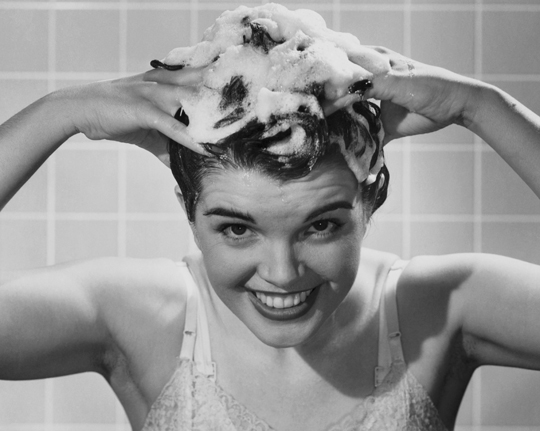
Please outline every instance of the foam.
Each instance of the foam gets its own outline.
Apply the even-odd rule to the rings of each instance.
[[[182,99],[184,109],[190,120],[188,132],[196,142],[216,144],[254,121],[268,125],[266,137],[290,127],[291,137],[272,146],[267,151],[283,154],[301,151],[306,131],[291,119],[287,120],[287,114],[302,112],[323,120],[324,114],[320,100],[333,101],[347,97],[349,86],[358,81],[370,78],[388,67],[377,52],[361,45],[355,36],[330,30],[321,16],[313,11],[303,9],[291,11],[280,5],[271,3],[252,8],[242,6],[232,11],[224,12],[204,34],[201,42],[192,47],[173,49],[162,62],[168,65],[203,68],[201,84],[193,91],[187,92]],[[365,180],[369,174],[369,165],[366,173],[365,163],[357,163],[349,153],[346,158],[360,181]],[[369,161],[375,149],[369,149],[363,156]],[[361,59],[362,67],[348,59],[353,56]],[[342,144],[342,151],[348,152]]]

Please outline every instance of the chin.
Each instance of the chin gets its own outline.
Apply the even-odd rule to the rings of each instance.
[[[252,333],[263,343],[271,347],[278,349],[298,347],[308,342],[318,331],[320,324],[318,324],[319,316],[313,316],[300,322],[290,322],[278,324],[274,322],[263,323],[259,325],[248,326]]]

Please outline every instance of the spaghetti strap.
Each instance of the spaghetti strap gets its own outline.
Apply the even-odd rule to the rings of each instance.
[[[399,325],[399,318],[397,305],[396,291],[398,280],[409,261],[397,260],[392,266],[389,271],[382,290],[380,303],[379,322],[379,336],[378,365],[375,369],[375,388],[381,384],[388,373],[393,363],[400,362],[404,362],[404,358],[401,340],[401,335]]]
[[[183,340],[179,358],[184,359],[192,360],[195,364],[198,370],[212,380],[216,379],[215,364],[211,358],[211,353],[208,324],[205,309],[201,299],[199,289],[188,266],[184,265],[181,269],[182,276],[186,287],[187,294],[185,323],[184,328]]]

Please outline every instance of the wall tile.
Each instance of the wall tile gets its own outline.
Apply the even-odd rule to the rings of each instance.
[[[405,4],[405,0],[378,0],[376,3],[378,5],[387,5],[404,6]],[[340,0],[341,4],[344,5],[350,4],[357,5],[359,4],[359,2],[354,0]],[[375,2],[367,2],[366,0],[366,3],[370,3],[374,4]],[[383,12],[383,14],[387,12],[385,9]]]
[[[453,4],[468,5],[474,5],[476,1],[477,0],[411,0],[411,4],[415,5],[416,4],[448,4],[455,5]]]
[[[371,248],[396,254],[402,256],[403,241],[403,237],[402,233],[403,229],[403,224],[399,222],[378,220],[376,214],[369,224],[367,232],[363,242],[363,247]]]
[[[483,19],[483,72],[495,74],[537,74],[540,69],[540,53],[536,43],[532,43],[540,27],[540,12],[528,11],[524,12],[485,12]]]
[[[416,214],[473,214],[473,153],[468,151],[459,152],[441,151],[414,151],[411,156],[411,213]]]
[[[75,375],[58,378],[54,380],[53,401],[53,419],[54,423],[81,423],[85,424],[98,423],[115,423],[115,402],[116,398],[113,392],[104,379],[100,376],[94,373],[85,373],[83,374]]]
[[[482,0],[484,4],[489,5],[495,5],[499,4],[508,5],[512,5],[513,3],[508,0]],[[538,0],[519,0],[514,3],[521,5],[533,5],[537,6],[538,4]]]
[[[517,78],[520,81],[492,81],[490,82],[508,93],[534,112],[540,115],[540,93],[538,90],[540,84],[536,81],[528,81]]]
[[[45,417],[45,380],[35,380],[33,381],[0,381],[0,426],[18,423],[24,424],[33,423],[40,423],[44,421]]]
[[[183,4],[189,5],[190,4],[190,0],[127,0],[128,3],[151,3],[155,2],[162,3],[169,3],[180,4],[185,3]]]
[[[48,169],[47,165],[43,165],[26,183],[3,209],[4,212],[45,212],[47,209],[47,173]]]
[[[128,212],[152,212],[161,213],[165,212],[169,213],[178,214],[179,219],[185,218],[174,192],[176,182],[170,170],[163,165],[157,158],[145,151],[128,151],[126,155],[127,159],[127,175],[126,179],[127,187],[126,193],[127,209]]]
[[[540,223],[530,223],[492,222],[490,223],[484,223],[482,229],[482,251],[485,252],[503,255],[523,260],[528,262],[540,264]]]
[[[56,207],[59,212],[111,212],[118,210],[118,153],[114,151],[76,150],[61,150],[56,153]]]
[[[127,226],[127,239],[126,244],[127,254],[129,257],[144,258],[153,258],[160,257],[169,258],[177,261],[182,259],[182,257],[190,253],[193,248],[190,249],[190,242],[192,242],[191,231],[187,221],[159,221],[128,221]]]
[[[46,265],[47,261],[47,230],[46,221],[22,220],[0,220],[0,269],[13,269],[32,268]]]
[[[119,39],[120,35],[119,24],[119,12],[114,10],[100,11],[85,10],[81,11],[70,11],[62,10],[57,12],[57,51],[56,70],[64,72],[115,72],[119,70]]]
[[[216,19],[220,16],[223,11],[224,10],[220,8],[219,10],[202,10],[198,11],[197,15],[198,19],[198,28],[196,38],[196,40],[191,43],[198,43],[202,38],[204,31],[211,26],[212,26]],[[228,9],[234,9],[233,7]]]
[[[411,253],[414,257],[416,255],[431,254],[436,255],[463,252],[472,252],[474,248],[473,239],[473,223],[443,222],[411,222]]]
[[[150,69],[150,61],[154,59],[162,59],[174,48],[190,45],[190,13],[187,11],[165,10],[154,11],[150,10],[129,10],[127,14],[127,70],[138,72]]]
[[[352,33],[359,38],[361,43],[365,45],[372,45],[383,46],[399,52],[404,52],[404,14],[400,11],[388,11],[383,14],[375,11],[342,11],[340,20],[341,22],[340,31]]]
[[[0,124],[3,123],[18,112],[30,104],[48,93],[48,85],[46,80],[6,80],[0,79]]]
[[[482,212],[486,214],[540,214],[540,201],[520,177],[505,163],[499,155],[493,152],[484,152],[482,155]]]
[[[48,70],[48,12],[35,10],[3,10],[0,14],[0,59],[0,71],[26,71],[31,72]]]
[[[484,367],[482,371],[482,406],[481,410],[482,424],[504,427],[515,426],[540,426],[540,411],[538,407],[538,394],[540,390],[540,373],[528,370],[521,370],[496,367]]]
[[[86,259],[107,256],[116,256],[118,251],[117,242],[117,222],[113,221],[97,221],[61,220],[56,222],[56,261],[57,263],[80,259]]]
[[[416,60],[450,69],[460,73],[472,73],[474,69],[474,12],[462,12],[446,11],[442,12],[420,11],[413,11],[411,15],[411,29],[412,57]]]

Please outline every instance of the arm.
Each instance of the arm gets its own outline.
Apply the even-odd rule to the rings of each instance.
[[[403,295],[409,309],[417,309],[417,304],[432,304],[425,312],[429,321],[440,323],[432,326],[451,328],[449,332],[460,331],[468,342],[464,350],[477,365],[487,364],[540,369],[540,320],[537,315],[540,308],[540,266],[505,257],[485,254],[460,254],[447,256],[414,258],[407,270],[413,276],[409,296]],[[381,100],[381,116],[387,134],[386,142],[405,136],[435,131],[450,124],[457,124],[468,128],[499,153],[540,198],[540,118],[506,93],[494,86],[435,67],[422,64],[385,49],[376,48],[388,62],[390,72],[373,77],[373,87],[366,95]],[[426,326],[424,320],[417,322],[419,328]]]
[[[176,331],[169,328],[181,328],[183,321],[184,299],[179,268],[175,263],[165,259],[136,259],[103,258],[14,273],[2,279],[0,287],[0,379],[14,380],[43,378],[92,371],[108,376],[114,369],[119,354],[123,355],[136,370],[144,373],[147,366],[155,360],[152,355],[163,357],[163,349],[172,345],[172,355],[166,355],[174,358],[179,348]]]
[[[496,365],[540,370],[540,320],[537,313],[540,308],[540,266],[502,256],[474,253],[464,253],[442,256],[420,256],[413,259],[404,273],[400,286],[403,290],[399,298],[404,310],[403,316],[405,323],[409,325],[413,334],[421,338],[416,349],[422,349],[435,357],[447,354],[442,345],[432,341],[439,336],[452,339],[459,333],[464,344],[460,352],[468,357],[465,362],[476,365]],[[444,356],[441,361],[448,359]]]
[[[183,83],[194,84],[194,74],[190,71],[182,72],[152,71],[145,74],[112,81],[104,81],[82,86],[68,88],[49,94],[31,105],[0,126],[0,208],[2,208],[48,157],[70,137],[79,132],[94,140],[104,139],[115,140],[137,145],[150,151],[167,163],[166,145],[168,137],[196,151],[202,151],[185,132],[185,126],[173,118],[180,105],[181,97],[188,89],[180,87]]]
[[[133,294],[133,290],[128,290],[146,277],[136,266],[126,272],[120,271],[118,260],[105,259],[8,274],[4,272],[0,273],[0,378],[9,379],[37,378],[86,371],[105,372],[104,354],[122,341],[123,336],[134,331],[123,331],[121,321],[126,316],[118,316],[119,307],[132,305],[138,310],[144,309],[133,304],[133,298],[142,296]],[[201,151],[185,133],[185,127],[173,118],[181,103],[181,97],[187,89],[178,85],[195,83],[191,71],[151,71],[146,74],[118,80],[101,82],[57,91],[37,101],[0,126],[0,207],[4,206],[17,191],[49,156],[72,135],[81,132],[91,139],[111,139],[138,145],[152,152],[166,162],[166,145],[169,137],[197,151]],[[148,289],[152,282],[141,285],[140,289]]]

